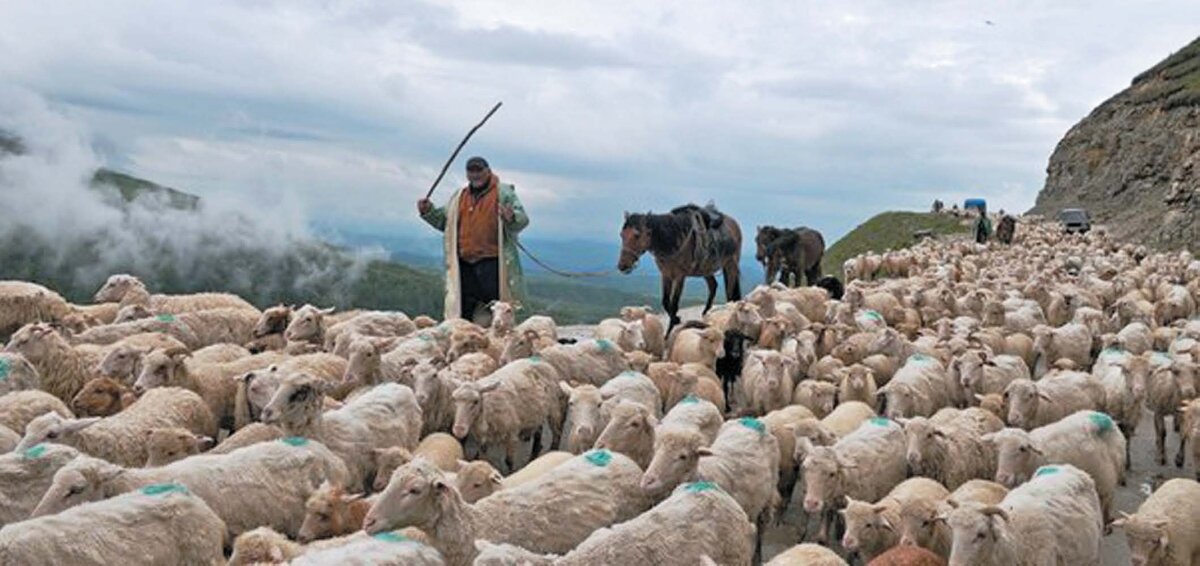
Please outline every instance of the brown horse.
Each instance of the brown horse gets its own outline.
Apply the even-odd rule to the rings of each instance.
[[[617,268],[624,273],[631,273],[641,255],[649,251],[653,256],[660,271],[662,286],[662,304],[670,319],[668,334],[680,321],[677,314],[686,277],[703,277],[709,287],[704,313],[711,309],[717,290],[715,273],[719,270],[723,272],[727,300],[734,301],[741,299],[739,265],[742,235],[739,225],[733,218],[718,212],[710,206],[703,209],[692,204],[674,209],[668,214],[631,214],[627,212],[621,233],[622,247]]]

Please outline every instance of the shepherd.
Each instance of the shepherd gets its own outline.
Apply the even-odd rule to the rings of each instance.
[[[444,251],[446,272],[444,318],[449,320],[462,318],[487,327],[490,323],[490,304],[498,300],[520,307],[525,297],[523,276],[517,248],[517,234],[528,225],[529,220],[512,184],[502,183],[484,158],[476,156],[466,162],[467,185],[454,192],[445,207],[436,207],[427,197],[416,202],[421,219],[444,234]]]

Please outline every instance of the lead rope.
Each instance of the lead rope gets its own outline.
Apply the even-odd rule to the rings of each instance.
[[[522,244],[519,239],[514,238],[514,242],[520,251],[536,264],[549,272],[563,277],[572,278],[599,277],[608,276],[616,273],[616,270],[595,271],[587,272],[575,272],[556,269],[548,265],[534,255],[526,248]]]

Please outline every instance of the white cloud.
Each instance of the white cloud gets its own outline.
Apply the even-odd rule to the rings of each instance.
[[[1146,68],[1196,37],[1183,15],[1194,9],[1193,0],[1165,0],[1152,3],[1064,1],[1055,3],[865,2],[567,2],[458,0],[450,2],[284,2],[150,1],[40,3],[0,0],[0,82],[38,92],[104,140],[104,154],[132,172],[208,196],[233,193],[255,202],[287,201],[292,208],[337,221],[395,225],[401,232],[422,230],[411,208],[460,136],[498,99],[506,105],[464,152],[486,154],[501,175],[519,181],[538,235],[610,238],[622,210],[666,209],[684,199],[715,200],[751,225],[768,221],[816,226],[832,240],[874,212],[897,207],[923,207],[936,196],[986,195],[1010,210],[1027,209],[1041,184],[1048,155],[1068,127]]]

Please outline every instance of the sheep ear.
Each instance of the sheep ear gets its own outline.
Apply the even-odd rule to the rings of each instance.
[[[696,452],[699,457],[703,457],[712,456],[713,454],[710,448],[706,447],[699,447]]]
[[[333,313],[336,309],[336,307],[328,307],[330,308],[323,309],[319,309],[318,312],[323,315],[329,315]]]
[[[980,512],[984,515],[989,517],[998,516],[1007,522],[1009,521],[1009,517],[1006,511],[1000,507],[995,505],[991,505],[980,509]]]
[[[985,400],[985,396],[981,394],[976,393],[975,395],[974,393],[974,399],[977,401],[981,402]]]
[[[444,479],[438,479],[433,482],[433,487],[435,492],[440,496],[446,496],[451,492],[452,488],[448,482]]]
[[[573,390],[573,388],[568,384],[566,382],[560,381],[559,384],[560,389],[564,395],[570,396]]]
[[[87,418],[80,418],[71,420],[63,423],[62,427],[64,432],[77,432],[101,421],[102,417],[89,417]]]
[[[350,502],[358,500],[364,497],[366,495],[363,493],[356,493],[347,495],[343,498],[343,502]]]
[[[1048,402],[1054,402],[1054,399],[1046,393],[1042,391],[1038,391],[1037,393],[1039,398],[1040,398]]]
[[[881,525],[887,530],[892,532],[896,532],[896,528],[886,516],[881,515],[880,517]],[[883,510],[881,509],[876,511],[877,514]]]
[[[469,464],[469,461],[464,460],[462,459],[458,459],[457,462],[457,470],[461,470],[461,469]]]
[[[493,471],[489,476],[489,480],[496,485],[501,485],[503,480],[503,476],[497,471]]]

